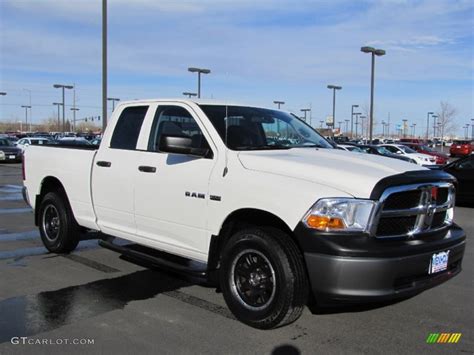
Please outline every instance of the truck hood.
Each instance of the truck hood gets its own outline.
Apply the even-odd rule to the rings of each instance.
[[[245,151],[238,154],[239,160],[246,169],[281,175],[314,182],[318,184],[332,187],[352,196],[362,198],[368,198],[377,182],[388,176],[415,170],[428,170],[415,164],[405,162],[401,160],[368,154],[350,152],[334,149],[294,148],[289,150],[257,151]]]

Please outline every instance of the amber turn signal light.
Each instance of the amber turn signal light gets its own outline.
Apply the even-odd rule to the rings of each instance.
[[[321,230],[332,229],[344,229],[345,227],[343,220],[339,218],[330,217],[328,216],[310,215],[307,219],[306,223],[308,227],[309,227]]]

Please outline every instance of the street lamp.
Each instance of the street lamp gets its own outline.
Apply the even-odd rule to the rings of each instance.
[[[322,119],[320,122],[320,127],[322,130],[323,126],[324,121]]]
[[[433,112],[427,112],[427,122],[426,137],[427,141],[429,138],[429,119],[430,115],[432,115],[435,113]]]
[[[413,138],[415,138],[416,134],[416,123],[414,123],[412,124],[413,130]]]
[[[353,120],[354,112],[354,108],[358,108],[360,106],[358,105],[352,105],[351,108],[351,140],[353,137]]]
[[[436,132],[437,134],[436,127],[436,119],[440,116],[432,114],[433,122],[433,140],[436,136]]]
[[[348,125],[350,121],[351,120],[346,119],[345,122],[345,130],[347,136],[348,134]]]
[[[61,88],[62,90],[62,107],[63,115],[62,114],[63,133],[65,130],[65,89],[73,89],[73,86],[71,85],[58,84],[54,84],[53,87],[56,88]]]
[[[278,109],[280,109],[281,105],[284,105],[285,103],[284,101],[280,101],[276,100],[272,102],[278,106]]]
[[[194,73],[198,73],[198,90],[197,97],[200,98],[201,96],[201,74],[208,74],[211,72],[210,69],[198,68],[194,67],[190,67],[189,66],[188,71]]]
[[[331,90],[333,90],[333,108],[332,127],[333,129],[336,121],[335,107],[336,101],[336,90],[341,90],[342,88],[341,86],[331,85],[327,85],[327,88]],[[332,133],[332,130],[331,131]]]
[[[307,112],[311,111],[312,110],[308,108],[305,108],[300,110],[302,112],[304,112],[304,120],[306,123],[307,117]]]
[[[185,96],[189,96],[187,97],[189,98],[197,96],[197,93],[189,92],[185,92],[181,93]]]
[[[474,119],[471,119],[472,123],[471,124],[471,139],[474,140]]]
[[[119,102],[121,100],[118,98],[114,98],[110,97],[106,99],[108,100],[106,101],[111,101],[112,103],[112,112],[114,111],[115,107],[115,102]]]
[[[468,130],[470,125],[468,122],[466,125],[466,131],[465,138],[468,139]]]
[[[361,113],[354,113],[352,114],[356,117],[355,124],[355,136],[357,139],[358,135],[359,115],[361,115]]]
[[[60,129],[60,108],[62,104],[63,103],[55,103],[57,102],[53,103],[54,106],[55,104],[58,108],[58,118],[57,116],[58,122],[58,126],[57,128],[59,133]]]
[[[365,47],[361,47],[361,51],[365,53],[371,53],[371,94],[370,102],[369,133],[369,138],[371,142],[372,140],[373,126],[373,119],[374,97],[374,84],[375,60],[375,56],[382,56],[386,54],[385,50],[381,49],[376,49],[372,47],[364,46]]]
[[[5,96],[8,94],[5,92],[0,92],[0,96]]]
[[[20,107],[25,108],[25,114],[26,126],[27,131],[28,129],[28,109],[31,109],[31,106],[29,105],[23,105]]]
[[[74,107],[69,109],[72,111],[73,111],[73,129],[75,132],[76,128],[76,112],[80,110],[79,108]]]

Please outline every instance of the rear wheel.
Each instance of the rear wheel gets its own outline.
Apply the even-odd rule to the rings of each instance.
[[[39,226],[41,238],[44,245],[50,252],[59,253],[68,253],[75,249],[79,241],[79,227],[75,221],[70,207],[65,194],[58,191],[46,193],[40,205],[39,216]]]
[[[306,303],[308,294],[308,283],[301,253],[291,238],[280,230],[271,228],[250,228],[236,233],[225,246],[222,256],[222,263],[220,273],[220,284],[226,303],[234,315],[241,321],[255,328],[268,329],[288,324],[298,319],[302,312]]]

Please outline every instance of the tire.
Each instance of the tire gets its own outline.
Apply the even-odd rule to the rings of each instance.
[[[302,255],[291,237],[280,230],[273,228],[250,228],[238,232],[231,237],[224,247],[220,272],[220,285],[227,305],[236,318],[248,325],[260,329],[270,329],[292,323],[300,317],[308,298],[308,281]]]
[[[79,227],[76,222],[64,192],[57,191],[47,193],[42,200],[39,209],[39,226],[41,238],[44,245],[50,252],[57,253],[68,253],[74,250],[77,246],[79,242]]]

